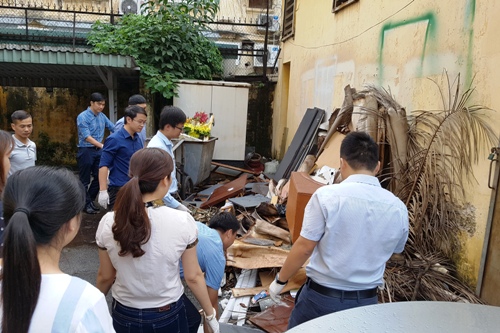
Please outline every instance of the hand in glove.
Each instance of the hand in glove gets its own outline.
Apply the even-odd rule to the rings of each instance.
[[[109,195],[107,191],[108,190],[101,190],[100,192],[99,190],[98,201],[99,205],[103,207],[106,210],[109,203]]]
[[[280,294],[288,281],[284,282],[279,281],[279,274],[277,274],[275,279],[271,284],[269,288],[269,294],[271,298],[274,302],[279,303],[281,300]]]
[[[205,319],[210,329],[213,333],[218,333],[220,332],[219,323],[217,319],[216,312],[215,308],[214,310],[213,308],[213,314],[209,316],[205,316]]]

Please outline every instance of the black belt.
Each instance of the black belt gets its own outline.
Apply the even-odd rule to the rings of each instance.
[[[140,310],[144,312],[164,312],[168,311],[173,307],[175,306],[177,302],[175,302],[165,305],[161,307],[155,308],[151,308],[139,309],[126,306],[122,304],[115,299],[113,298],[114,305],[116,304],[123,308],[135,311]]]
[[[77,148],[84,149],[88,149],[98,150],[102,149],[95,146],[91,146],[93,147],[79,147]]]
[[[377,296],[377,287],[372,289],[352,291],[348,291],[340,290],[323,286],[315,282],[312,279],[308,278],[306,284],[313,290],[323,295],[331,297],[347,299],[362,299],[371,298]]]

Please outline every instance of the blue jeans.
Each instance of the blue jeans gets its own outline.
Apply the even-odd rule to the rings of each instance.
[[[181,333],[188,333],[188,326],[184,304],[181,297],[177,302],[171,304],[169,310],[159,312],[159,309],[137,309],[125,306],[113,299],[112,309],[113,327],[117,333],[157,333],[161,332],[168,333],[172,332]]]
[[[93,147],[79,147],[77,154],[77,163],[79,171],[79,177],[86,191],[86,206],[94,201],[99,191],[98,173],[101,154],[101,150]]]
[[[198,332],[199,327],[201,323],[201,316],[197,308],[185,294],[180,298],[184,300],[183,301],[185,306],[188,323],[190,333],[194,333]]]
[[[326,296],[311,289],[307,283],[300,288],[295,300],[295,306],[289,318],[288,329],[290,329],[298,325],[321,316],[332,313],[356,307],[368,305],[377,304],[378,300],[377,296],[370,298],[360,299],[343,299],[335,297]]]

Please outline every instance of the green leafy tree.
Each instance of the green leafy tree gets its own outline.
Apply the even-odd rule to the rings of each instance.
[[[222,57],[214,43],[205,36],[210,30],[207,23],[213,20],[219,8],[219,0],[183,0],[182,2],[170,0],[161,0],[145,2],[141,8],[142,15],[129,14],[122,17],[117,24],[113,25],[97,21],[93,26],[88,38],[89,44],[93,46],[94,52],[100,53],[128,55],[134,57],[141,70],[141,76],[144,80],[146,88],[153,92],[160,92],[165,98],[170,98],[175,95],[176,81],[180,79],[202,79],[209,80],[222,74]]]

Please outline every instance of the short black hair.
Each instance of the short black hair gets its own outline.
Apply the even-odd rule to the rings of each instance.
[[[232,230],[233,232],[237,232],[240,228],[240,224],[236,217],[232,213],[226,212],[220,212],[213,216],[210,220],[208,224],[210,228],[218,230],[224,232],[228,230]]]
[[[18,111],[14,111],[11,115],[11,120],[13,124],[16,120],[17,120],[21,121],[28,118],[32,117],[31,114],[26,111],[22,110],[16,110]]]
[[[181,123],[185,123],[186,121],[186,116],[184,112],[179,108],[174,106],[165,106],[162,110],[160,116],[159,127],[160,129],[164,129],[164,128],[167,124],[173,127],[174,127]]]
[[[125,108],[124,113],[124,119],[126,124],[126,117],[133,119],[138,115],[136,114],[143,114],[147,116],[147,114],[145,110],[143,108],[136,105],[132,105]]]
[[[128,101],[128,104],[129,106],[141,104],[147,104],[147,101],[144,96],[143,96],[139,94],[131,95]]]
[[[355,170],[359,170],[364,169],[372,171],[376,168],[379,161],[379,153],[378,146],[371,136],[364,132],[357,132],[350,132],[342,141],[340,149],[340,157],[344,159],[349,165],[349,166]]]
[[[90,99],[91,102],[95,102],[104,101],[106,100],[104,96],[100,93],[99,92],[95,92],[91,94]]]

